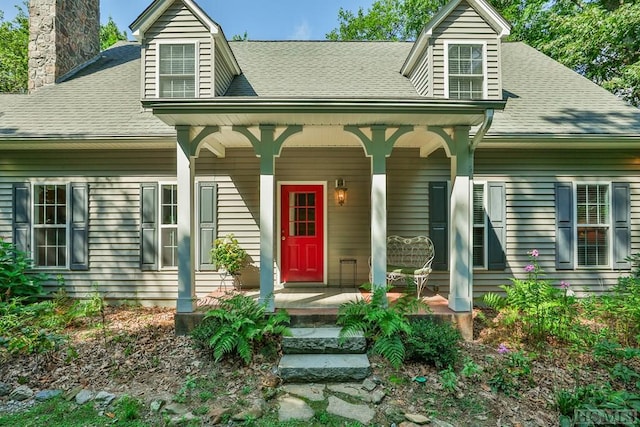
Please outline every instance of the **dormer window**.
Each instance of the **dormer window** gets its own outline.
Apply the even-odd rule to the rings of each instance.
[[[197,44],[192,42],[187,43],[163,43],[159,44],[158,55],[158,94],[159,98],[196,98],[197,77],[196,75],[197,65]]]
[[[447,69],[448,97],[451,99],[481,99],[486,98],[486,78],[485,45],[481,43],[461,43],[456,41],[447,43],[445,49],[447,56],[446,61]]]

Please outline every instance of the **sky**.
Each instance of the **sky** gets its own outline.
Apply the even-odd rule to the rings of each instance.
[[[250,40],[325,40],[325,34],[337,27],[339,7],[355,11],[360,7],[369,8],[374,0],[195,0],[222,28],[228,39],[235,35],[243,35],[246,31]],[[131,39],[130,25],[153,0],[101,0],[101,20],[104,25],[110,15],[121,30],[125,30]],[[24,0],[0,0],[0,10],[4,12],[4,20],[11,21],[16,13],[15,5],[22,5]]]

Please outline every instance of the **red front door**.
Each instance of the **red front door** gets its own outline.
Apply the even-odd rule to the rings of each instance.
[[[324,260],[324,228],[323,215],[324,211],[323,202],[323,185],[283,185],[281,203],[281,248],[282,282],[323,282]]]

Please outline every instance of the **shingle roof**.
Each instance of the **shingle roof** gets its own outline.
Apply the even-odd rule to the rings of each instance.
[[[231,47],[244,74],[243,78],[236,78],[227,92],[226,96],[245,96],[256,95],[266,97],[355,97],[359,98],[376,97],[417,97],[418,95],[411,82],[400,74],[400,69],[410,50],[412,44],[392,42],[351,42],[305,41],[259,42],[230,42]]]
[[[175,135],[175,130],[165,124],[148,112],[143,111],[140,102],[140,47],[138,43],[125,42],[103,52],[98,59],[64,82],[42,88],[29,95],[0,95],[0,139],[40,137],[82,138],[148,136],[168,136]]]
[[[173,136],[175,131],[148,112],[142,110],[140,102],[140,45],[128,42],[120,44],[102,53],[99,59],[66,81],[56,85],[43,88],[31,95],[0,95],[0,139],[23,138],[83,138]],[[400,74],[400,69],[413,44],[405,42],[231,42],[233,51],[244,73],[235,78],[226,96],[295,97],[416,98],[417,94],[409,80]],[[502,51],[503,88],[508,99],[504,113],[498,111],[488,135],[582,135],[586,134],[633,135],[640,136],[640,110],[624,103],[608,92],[523,43],[504,43]]]
[[[488,135],[523,134],[538,134],[542,135],[561,134],[568,135],[591,134],[631,134],[640,135],[640,109],[630,106],[606,90],[524,43],[502,43],[502,63],[503,89],[508,100],[504,112],[497,112],[493,125],[489,131]]]

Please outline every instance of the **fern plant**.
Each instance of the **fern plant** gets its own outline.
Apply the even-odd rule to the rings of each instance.
[[[291,319],[285,310],[278,311],[272,315],[267,315],[266,306],[257,302],[252,298],[242,294],[236,294],[229,297],[220,298],[218,307],[207,312],[201,324],[193,330],[192,336],[206,347],[212,350],[214,361],[220,361],[223,357],[236,353],[246,365],[251,362],[255,346],[263,342],[269,337],[288,335],[289,331],[287,326]]]
[[[413,333],[408,315],[417,312],[421,307],[428,310],[428,306],[408,293],[403,294],[394,304],[389,305],[386,296],[389,286],[374,288],[369,299],[362,298],[342,304],[339,308],[337,322],[341,326],[340,337],[344,341],[347,337],[362,333],[372,346],[371,350],[387,359],[394,368],[400,367],[406,357],[405,338]],[[367,284],[362,287],[370,291],[371,285]]]

